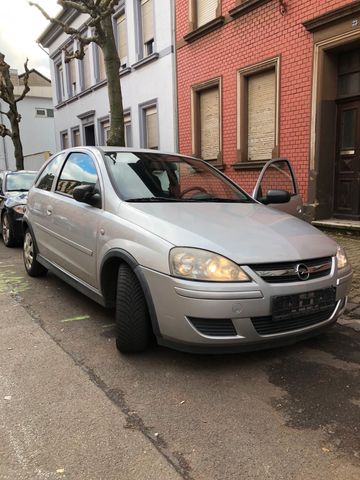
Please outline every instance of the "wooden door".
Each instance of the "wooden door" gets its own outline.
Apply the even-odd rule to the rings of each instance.
[[[334,192],[335,190],[334,203],[334,216],[340,218],[352,220],[360,220],[360,100],[338,103],[337,150],[336,148]]]

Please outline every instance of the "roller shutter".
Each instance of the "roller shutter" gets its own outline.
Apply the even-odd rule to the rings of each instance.
[[[268,160],[272,158],[272,153],[275,143],[275,126],[276,104],[276,79],[274,70],[271,70],[250,76],[248,80],[248,160]]]

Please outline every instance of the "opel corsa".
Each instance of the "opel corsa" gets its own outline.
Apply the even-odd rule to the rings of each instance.
[[[212,166],[198,159],[152,151],[102,147],[79,147],[65,150],[53,156],[39,173],[30,191],[24,221],[24,264],[29,276],[43,275],[50,270],[82,292],[106,307],[115,307],[117,334],[116,345],[121,352],[139,352],[144,350],[155,336],[158,343],[186,351],[207,352],[226,352],[257,349],[292,343],[319,333],[335,323],[345,307],[351,283],[352,271],[344,252],[333,240],[303,221],[287,213],[297,194],[293,174],[286,160],[271,164],[267,175],[263,176],[254,198]],[[269,188],[271,177],[276,188]],[[281,211],[263,204],[280,207]],[[293,185],[285,189],[286,182]]]

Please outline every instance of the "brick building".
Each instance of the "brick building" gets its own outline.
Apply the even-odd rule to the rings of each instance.
[[[176,20],[179,144],[181,153],[196,155],[217,165],[250,192],[262,166],[269,159],[281,156],[291,159],[310,217],[320,219],[335,217],[346,219],[360,219],[360,1],[335,0],[176,0]]]

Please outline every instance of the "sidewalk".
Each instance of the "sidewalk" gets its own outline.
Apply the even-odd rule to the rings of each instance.
[[[126,421],[122,413],[72,360],[8,294],[0,294],[0,480],[66,479],[81,480],[138,480],[173,480],[181,478],[156,449],[151,442],[138,431],[124,428]]]

